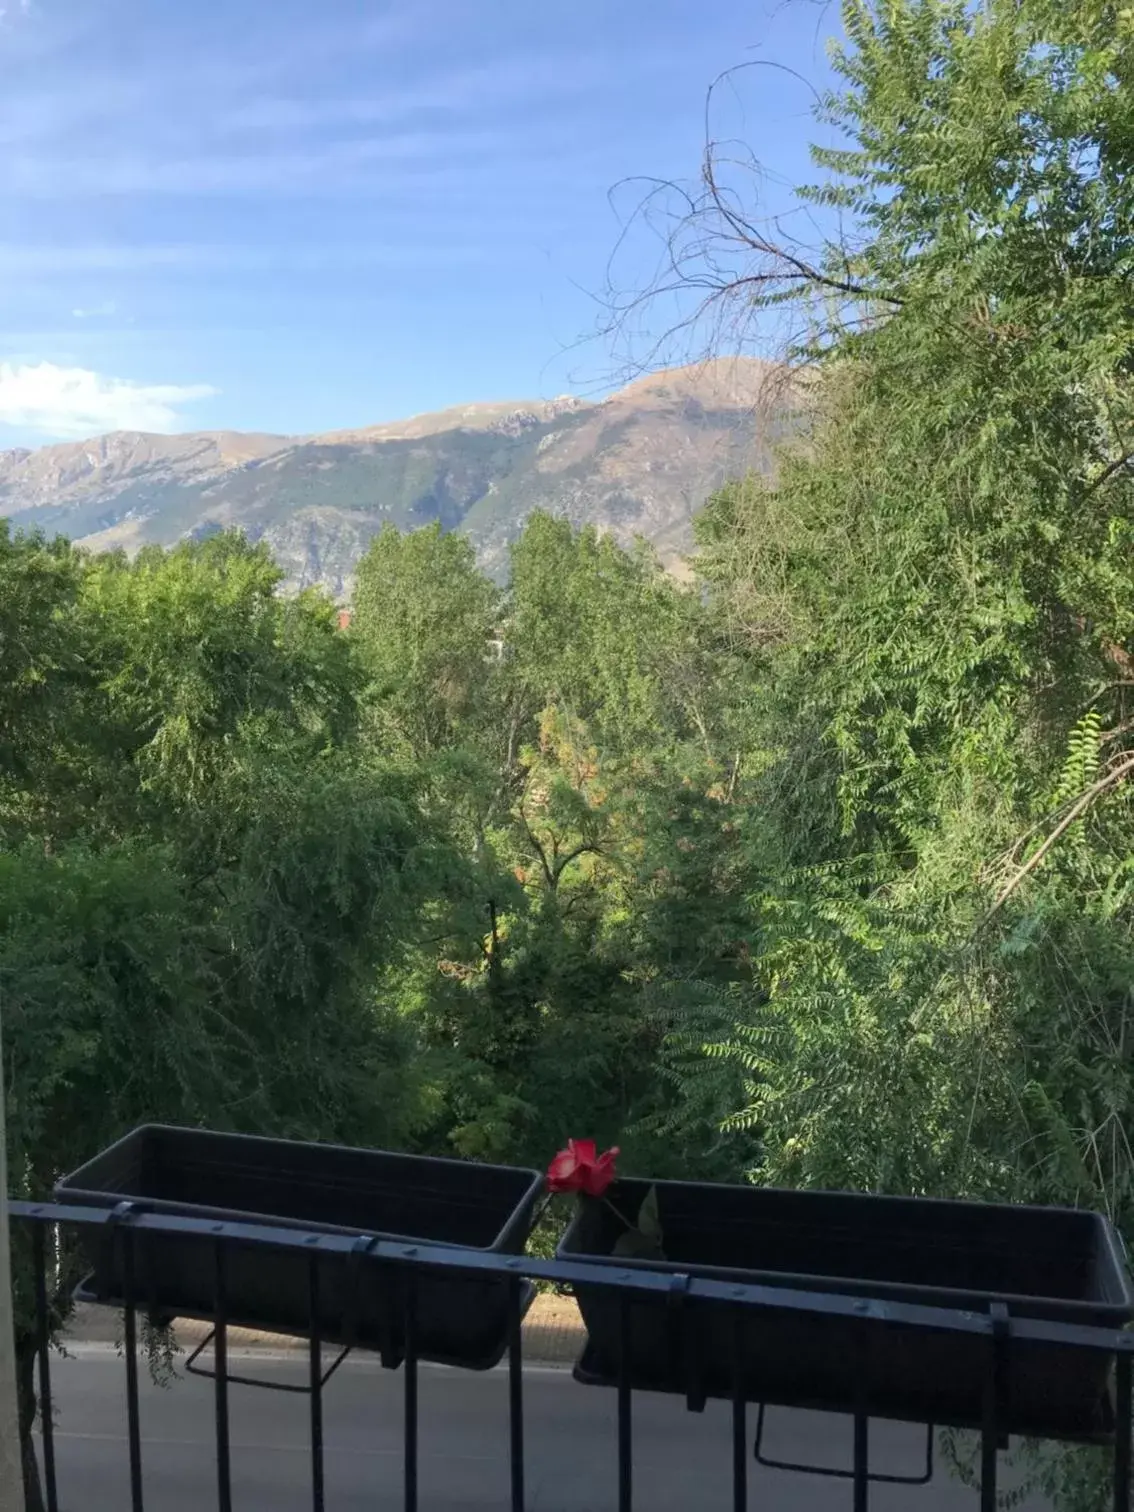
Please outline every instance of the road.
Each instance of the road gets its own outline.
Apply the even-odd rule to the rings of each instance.
[[[424,1366],[420,1373],[420,1512],[502,1512],[510,1506],[506,1373],[480,1375]],[[525,1372],[527,1512],[615,1512],[615,1394],[579,1385],[564,1370],[535,1367]],[[351,1359],[325,1388],[326,1512],[394,1512],[402,1507],[402,1377],[365,1358]],[[112,1350],[80,1345],[76,1357],[56,1361],[54,1371],[61,1512],[123,1512],[129,1505],[122,1362]],[[729,1512],[732,1506],[729,1418],[725,1404],[711,1404],[703,1415],[688,1414],[680,1400],[642,1394],[634,1400],[635,1505],[647,1512]],[[143,1370],[141,1411],[146,1512],[206,1512],[215,1505],[213,1390],[210,1382],[183,1375],[167,1388],[154,1387]],[[234,1512],[309,1512],[308,1404],[303,1397],[234,1386],[230,1388]],[[764,1451],[774,1457],[849,1464],[850,1427],[841,1419],[770,1410]],[[750,1507],[775,1512],[850,1512],[850,1483],[765,1469],[750,1462]],[[871,1512],[973,1512],[978,1502],[941,1468],[926,1488],[877,1486],[871,1491]],[[885,1473],[914,1472],[924,1440],[919,1429],[873,1424],[872,1467]],[[259,1355],[242,1359],[239,1368],[280,1381],[303,1382],[302,1359]]]

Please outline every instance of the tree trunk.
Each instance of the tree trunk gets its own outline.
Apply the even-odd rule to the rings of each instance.
[[[26,1512],[44,1512],[45,1507],[33,1432],[38,1406],[35,1386],[36,1342],[34,1335],[21,1331],[16,1338],[17,1391],[20,1441],[24,1479]]]

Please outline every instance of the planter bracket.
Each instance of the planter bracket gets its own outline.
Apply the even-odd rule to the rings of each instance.
[[[760,1403],[758,1407],[754,1455],[756,1461],[764,1467],[781,1470],[851,1480],[855,1479],[853,1470],[775,1459],[762,1452],[765,1418],[765,1403]],[[928,1424],[926,1433],[924,1470],[920,1473],[912,1475],[901,1475],[867,1472],[866,1480],[872,1483],[918,1486],[931,1483],[934,1472],[934,1425]]]
[[[692,1320],[687,1306],[691,1283],[691,1275],[679,1272],[671,1276],[666,1295],[669,1315],[670,1351],[676,1379],[684,1380],[687,1411],[701,1413],[705,1409],[707,1398],[702,1379],[699,1339],[699,1332]]]
[[[292,1394],[311,1395],[312,1388],[308,1385],[299,1385],[268,1380],[226,1372],[224,1378],[228,1384],[237,1384]],[[195,1362],[214,1339],[216,1328],[210,1330],[187,1359],[184,1367],[186,1372],[209,1379],[216,1379],[216,1371],[198,1366]],[[319,1389],[323,1388],[351,1352],[348,1346],[339,1353],[320,1379]]]

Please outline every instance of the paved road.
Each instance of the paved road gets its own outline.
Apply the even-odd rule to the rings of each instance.
[[[423,1366],[420,1378],[421,1512],[501,1512],[509,1507],[506,1374],[476,1375]],[[528,1512],[612,1512],[616,1505],[614,1395],[605,1389],[580,1387],[563,1370],[533,1368],[525,1374]],[[401,1377],[364,1358],[349,1361],[326,1389],[327,1512],[393,1512],[401,1507]],[[61,1512],[123,1512],[129,1506],[122,1363],[112,1352],[89,1346],[55,1366]],[[681,1401],[645,1395],[635,1398],[635,1505],[647,1512],[729,1512],[731,1501],[729,1420],[724,1404],[711,1404],[703,1415],[687,1414]],[[206,1512],[215,1505],[213,1396],[210,1382],[184,1376],[164,1390],[143,1379],[142,1418],[146,1512]],[[310,1502],[306,1399],[234,1386],[231,1390],[234,1512],[309,1512]],[[851,1496],[848,1483],[751,1467],[750,1507],[777,1512],[849,1512]],[[766,1451],[776,1457],[849,1462],[849,1428],[842,1419],[769,1411]],[[871,1496],[871,1512],[975,1512],[976,1497],[954,1484],[942,1467],[929,1488],[876,1487]],[[908,1473],[917,1465],[921,1434],[899,1425],[871,1425],[875,1469]],[[259,1355],[241,1361],[241,1367],[282,1380],[303,1380],[302,1361]]]

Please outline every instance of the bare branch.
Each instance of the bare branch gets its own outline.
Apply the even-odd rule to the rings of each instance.
[[[1104,485],[1115,475],[1121,471],[1134,465],[1134,452],[1130,452],[1117,458],[1107,465],[1100,474],[1089,483],[1084,491],[1084,497],[1088,496]]]
[[[522,802],[517,807],[520,818],[528,838],[536,852],[546,882],[549,888],[554,892],[558,879],[550,863],[544,847],[536,835],[527,817]]]
[[[1134,756],[1128,753],[1121,757],[1108,773],[1079,795],[1056,826],[1028,860],[1021,866],[1002,890],[982,922],[982,927],[1002,906],[1028,875],[1035,870],[1060,837],[1085,811],[1096,799],[1119,784],[1134,768]]]
[[[770,67],[802,84],[818,102],[815,88],[795,70],[764,60],[751,60],[726,71],[713,80],[705,96],[703,157],[699,177],[690,183],[654,178],[624,181],[611,192],[612,204],[619,189],[635,184],[639,190],[622,225],[608,265],[602,334],[625,341],[634,355],[622,379],[673,364],[675,343],[696,339],[704,355],[768,346],[768,331],[755,326],[753,312],[781,305],[809,311],[803,332],[792,333],[790,351],[807,342],[827,343],[847,322],[862,319],[853,306],[866,304],[874,321],[902,307],[903,299],[897,290],[881,288],[855,272],[856,254],[840,230],[833,237],[816,226],[809,203],[800,197],[791,216],[807,218],[817,231],[812,245],[786,226],[787,215],[759,214],[765,184],[776,181],[747,145],[718,136],[713,126],[714,105],[722,89],[747,71]],[[659,257],[652,274],[629,289],[621,288],[615,271],[617,261],[642,230],[659,240]],[[819,310],[822,299],[848,308]],[[665,323],[659,336],[655,317],[660,310]],[[679,360],[691,360],[687,349]]]
[[[584,854],[601,854],[600,848],[596,845],[589,843],[583,843],[566,853],[557,860],[555,868],[555,885],[557,886],[566,867]]]

